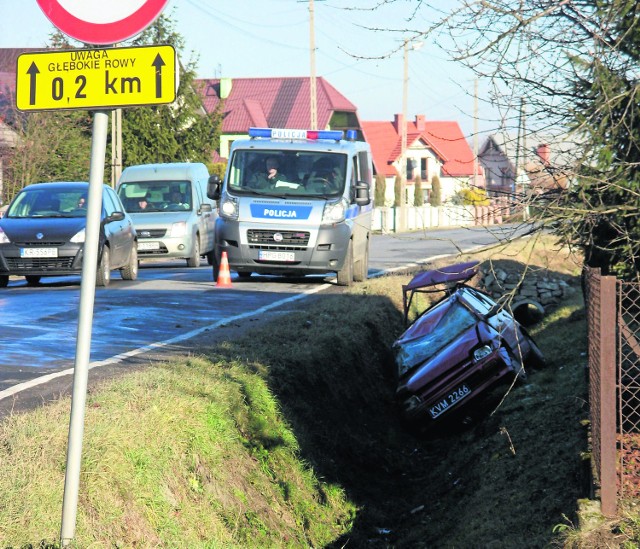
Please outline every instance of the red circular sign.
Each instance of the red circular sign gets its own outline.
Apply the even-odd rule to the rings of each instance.
[[[91,44],[114,44],[130,38],[143,30],[155,20],[169,0],[37,0],[38,5],[53,24],[64,33],[79,41]]]

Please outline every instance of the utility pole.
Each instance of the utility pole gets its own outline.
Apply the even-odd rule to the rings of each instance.
[[[111,187],[115,188],[123,169],[122,164],[122,108],[118,108],[111,111],[111,153],[112,157],[111,166]]]
[[[118,108],[111,111],[111,154],[112,158],[111,163],[111,187],[115,188],[120,176],[122,172],[122,108]],[[116,43],[112,47],[119,47],[121,44]]]
[[[416,42],[411,44],[411,49],[409,46],[411,39],[405,39],[403,45],[403,89],[402,112],[401,135],[400,171],[401,183],[401,194],[400,217],[399,228],[402,232],[407,229],[407,207],[406,203],[407,163],[406,156],[407,144],[408,88],[409,77],[408,64],[408,55],[409,49],[415,50],[420,48],[424,42]]]
[[[407,131],[408,92],[408,48],[409,40],[405,40],[403,46],[403,90],[402,109],[401,132],[401,148],[400,163],[401,189],[400,196],[401,200],[400,207],[400,219],[399,228],[401,232],[407,230],[407,211],[405,193],[406,195],[407,173],[406,165]]]
[[[315,42],[314,19],[314,0],[309,0],[310,40],[310,108],[311,130],[318,130],[317,111],[317,100],[316,77],[315,54]]]
[[[473,141],[474,151],[473,182],[474,187],[477,187],[478,167],[478,135],[479,131],[478,126],[478,80],[476,77],[474,85],[474,137]]]

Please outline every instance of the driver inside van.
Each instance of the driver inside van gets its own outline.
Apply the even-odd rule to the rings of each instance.
[[[255,189],[263,189],[275,186],[277,182],[285,180],[284,176],[279,172],[279,162],[276,157],[270,156],[265,160],[265,171],[258,172],[253,175],[249,181],[249,186]]]

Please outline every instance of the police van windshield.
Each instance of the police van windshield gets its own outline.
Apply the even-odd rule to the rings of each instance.
[[[338,196],[344,192],[347,155],[337,153],[271,150],[245,150],[239,149],[234,152],[228,179],[228,189],[232,192],[273,196],[291,195],[302,196]]]
[[[177,181],[171,180],[128,182],[122,183],[118,189],[118,194],[127,212],[136,213],[166,211],[189,211],[193,209],[191,202],[191,182],[184,180]]]

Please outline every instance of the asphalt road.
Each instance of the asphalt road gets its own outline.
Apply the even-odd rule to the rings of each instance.
[[[186,268],[184,261],[142,262],[138,281],[122,281],[116,271],[109,287],[96,289],[91,345],[91,368],[119,364],[176,346],[181,342],[214,330],[221,330],[231,323],[247,322],[302,306],[303,300],[326,291],[339,291],[333,274],[298,278],[254,276],[248,281],[239,281],[232,271],[232,288],[220,288],[213,282],[211,268],[203,261],[199,268]],[[28,287],[23,279],[12,279],[8,288],[0,290],[0,402],[27,389],[72,374],[76,352],[81,277],[45,278],[38,287]],[[487,246],[514,235],[520,228],[502,226],[491,228],[444,229],[395,235],[374,235],[370,251],[370,276],[423,264],[433,259]]]

